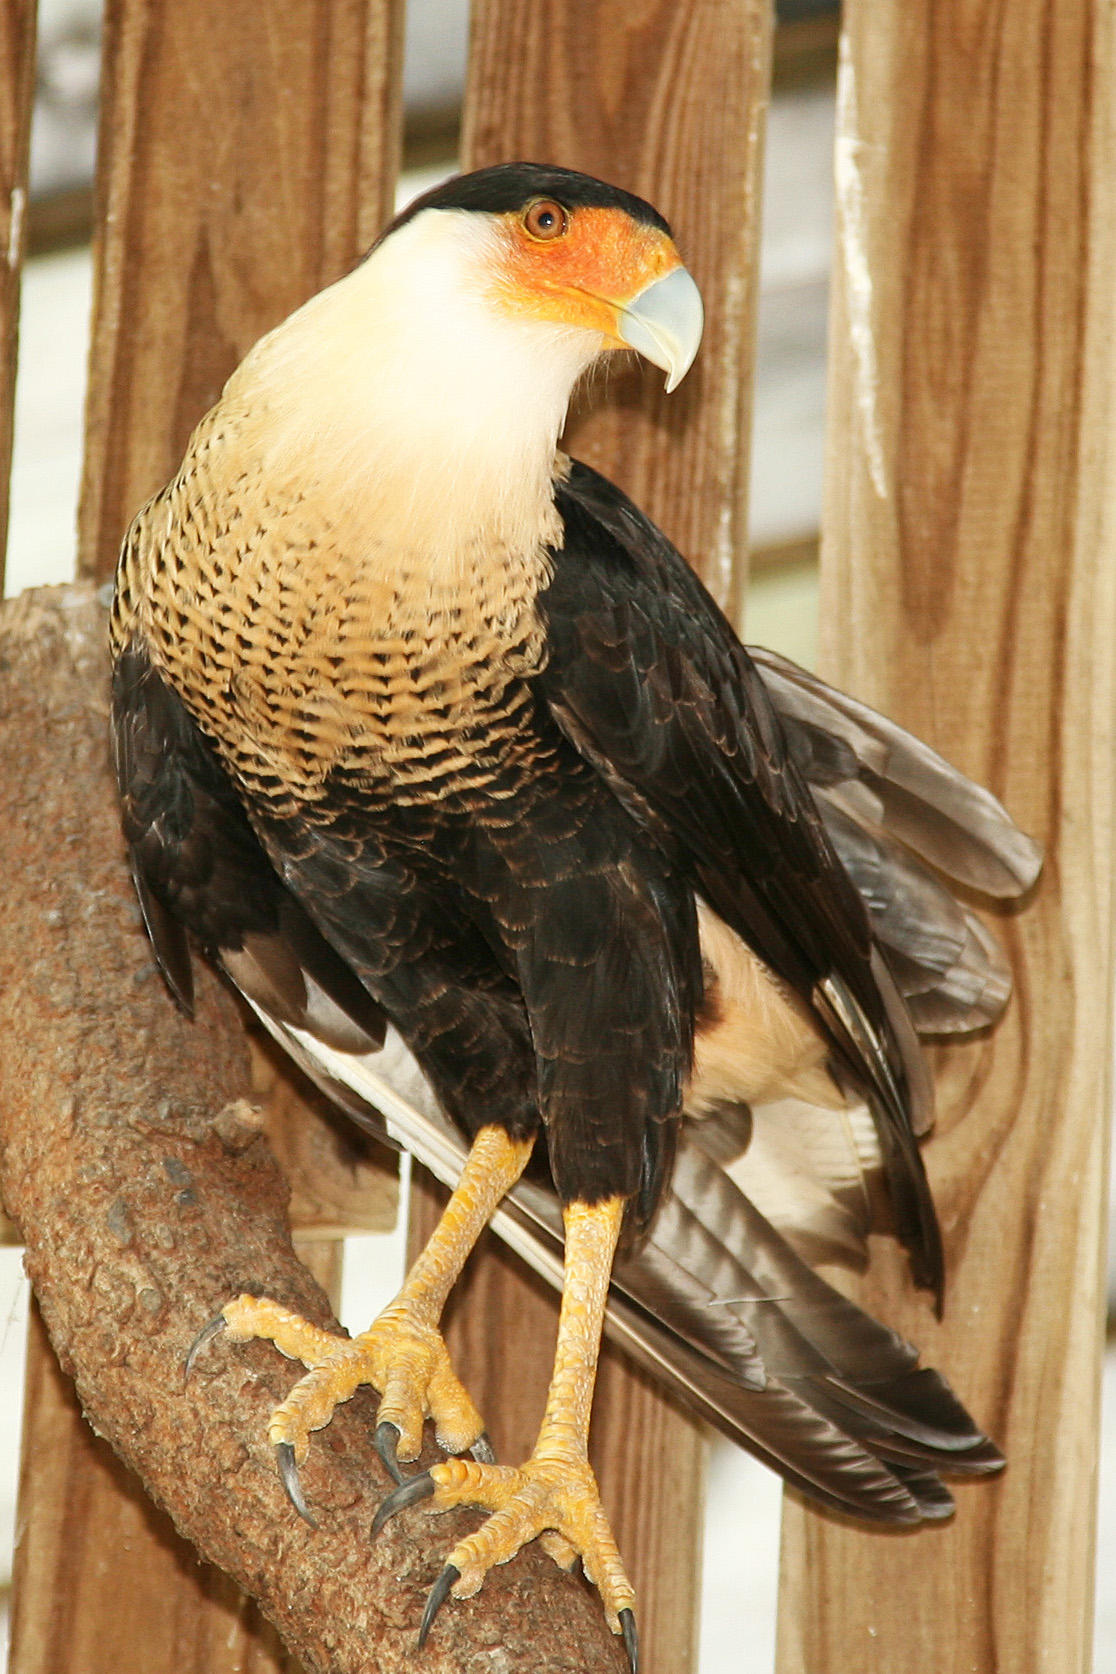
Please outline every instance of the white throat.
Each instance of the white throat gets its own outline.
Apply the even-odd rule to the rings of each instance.
[[[574,383],[604,346],[597,333],[535,320],[502,301],[496,282],[501,256],[499,230],[482,217],[458,211],[426,210],[395,232],[355,271],[317,296],[257,345],[226,388],[272,471],[313,492],[326,491],[340,520],[372,520],[377,538],[435,565],[459,566],[482,545],[524,553],[555,537],[553,490],[557,443]]]

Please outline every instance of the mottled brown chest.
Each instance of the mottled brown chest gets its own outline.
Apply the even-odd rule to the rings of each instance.
[[[379,535],[375,518],[331,507],[323,496],[247,474],[218,486],[207,473],[205,447],[137,520],[121,560],[115,630],[119,642],[137,630],[242,783],[254,794],[311,805],[325,797],[327,780],[338,775],[399,802],[479,794],[529,768],[535,747],[530,732],[531,695],[525,682],[545,661],[545,638],[535,601],[548,576],[543,549],[519,555],[479,537],[448,565],[438,553],[407,550]]]

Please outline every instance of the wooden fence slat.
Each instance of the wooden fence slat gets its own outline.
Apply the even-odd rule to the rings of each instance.
[[[25,211],[27,199],[30,125],[35,80],[36,0],[4,0],[0,10],[0,247],[7,255],[0,265],[0,596],[3,592],[7,541],[21,278],[25,241]],[[0,1242],[13,1242],[10,1225],[0,1210]]]
[[[396,1225],[399,1203],[397,1160],[380,1143],[362,1131],[317,1089],[304,1080],[270,1039],[250,1036],[253,1099],[264,1115],[269,1143],[291,1184],[289,1216],[293,1233],[303,1246],[339,1240],[348,1235],[390,1231]]]
[[[827,673],[922,733],[1002,796],[1016,817],[1047,845],[1048,863],[1034,900],[1009,928],[1018,988],[1007,1022],[986,1042],[941,1054],[939,1126],[927,1156],[945,1231],[949,1280],[941,1328],[893,1255],[865,1288],[869,1298],[940,1366],[1009,1457],[1001,1480],[961,1488],[954,1523],[891,1540],[839,1525],[790,1502],[785,1523],[779,1674],[915,1674],[915,1670],[1081,1674],[1091,1666],[1093,1542],[1103,1281],[1104,1128],[1108,1109],[1111,1001],[1116,548],[1116,304],[1111,281],[1116,253],[1116,17],[1086,0],[1019,0],[1005,8],[933,0],[852,0],[842,43],[837,146],[838,233],[831,345],[830,457],[822,556]]]
[[[367,244],[390,211],[399,152],[402,4],[389,0],[109,0],[106,17],[95,302],[79,559],[82,574],[109,576],[129,517],[175,468],[189,432],[250,344],[307,296],[341,273]],[[171,1674],[292,1673],[295,1667],[259,1615],[218,1572],[199,1565],[162,1516],[140,1505],[125,1472],[107,1462],[60,1382],[41,1331],[30,1339],[28,1379],[35,1396],[25,1435],[11,1674]],[[270,1124],[282,1150],[298,1159],[300,1210],[348,1225],[377,1171],[331,1156],[320,1118],[287,1090]],[[73,1565],[97,1581],[80,1594],[81,1622],[64,1642],[48,1628],[60,1596],[74,1596]],[[339,1276],[339,1248],[319,1241],[301,1251],[325,1281]],[[392,1193],[383,1172],[372,1219],[382,1224]]]
[[[401,3],[385,0],[109,0],[105,23],[102,131],[98,186],[97,272],[87,416],[87,454],[79,522],[81,574],[111,576],[123,532],[138,507],[175,470],[190,432],[252,342],[310,295],[341,274],[371,240],[391,210],[400,144]]]
[[[106,1443],[97,1439],[83,1417],[71,1381],[60,1369],[35,1306],[30,1326],[20,1487],[21,1514],[9,1666],[11,1674],[179,1674],[299,1674],[299,1665],[286,1654],[274,1630],[237,1586],[214,1567],[200,1564],[191,1544],[179,1536]],[[144,1585],[121,1584],[121,1554],[142,1566]]]
[[[657,381],[638,370],[610,374],[607,401],[570,425],[566,445],[620,482],[672,534],[725,606],[737,612],[746,578],[746,488],[755,292],[756,201],[770,65],[770,16],[765,0],[704,0],[682,7],[665,0],[634,0],[603,7],[590,0],[485,0],[474,8],[462,151],[465,168],[516,158],[554,162],[602,175],[653,200],[669,218],[706,299],[708,330],[701,357],[679,392],[667,399]],[[594,1418],[593,1455],[607,1507],[637,1590],[643,1666],[652,1674],[682,1674],[695,1666],[704,1466],[704,1433],[610,1348],[602,1361]],[[492,1427],[501,1457],[524,1457],[534,1440],[546,1390],[555,1333],[556,1303],[493,1244],[472,1261],[451,1309],[447,1335],[456,1361]],[[420,1186],[412,1198],[412,1243],[426,1235],[440,1200],[429,1186]],[[508,1356],[509,1331],[514,1332],[518,1353]]]
[[[3,591],[4,557],[7,540],[21,272],[25,241],[30,125],[35,80],[36,0],[4,0],[0,7],[0,595]]]

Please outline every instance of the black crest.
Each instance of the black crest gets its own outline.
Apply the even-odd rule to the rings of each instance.
[[[653,206],[637,196],[591,176],[562,167],[524,162],[510,162],[451,177],[414,200],[392,221],[377,243],[427,208],[456,209],[493,214],[511,213],[524,207],[533,199],[541,197],[553,198],[570,210],[587,207],[618,208],[638,222],[653,226],[670,236],[669,224]]]

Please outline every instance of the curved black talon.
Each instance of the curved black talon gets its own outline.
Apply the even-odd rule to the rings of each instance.
[[[444,1569],[433,1586],[427,1600],[419,1630],[418,1641],[418,1649],[422,1650],[430,1630],[441,1607],[454,1584],[460,1578],[460,1571],[450,1563]]]
[[[383,1500],[375,1515],[371,1529],[371,1537],[375,1538],[389,1519],[398,1512],[433,1496],[437,1487],[428,1471],[405,1480]]]
[[[307,1505],[301,1487],[293,1444],[286,1442],[279,1442],[275,1448],[278,1471],[291,1504],[299,1515],[313,1529],[317,1529],[318,1525]]]
[[[638,1650],[638,1638],[634,1611],[630,1608],[625,1608],[618,1613],[625,1649],[627,1653],[631,1674],[638,1674],[639,1657]]]
[[[487,1465],[493,1465],[497,1463],[497,1459],[489,1437],[487,1431],[482,1431],[468,1451],[476,1462]]]
[[[397,1452],[401,1433],[398,1427],[390,1421],[385,1420],[377,1425],[373,1437],[373,1443],[376,1451],[389,1474],[396,1484],[401,1484],[406,1480],[399,1466]]]
[[[227,1322],[222,1311],[214,1316],[196,1337],[188,1350],[184,1365],[184,1381],[189,1378],[198,1355],[205,1346],[225,1328]]]

